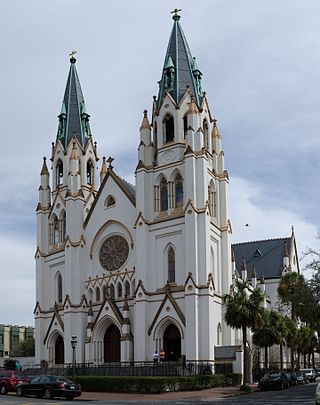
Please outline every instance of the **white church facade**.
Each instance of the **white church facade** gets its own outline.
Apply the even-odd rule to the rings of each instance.
[[[111,159],[99,161],[96,143],[91,134],[88,114],[76,69],[76,58],[71,54],[71,64],[60,115],[56,140],[52,145],[50,171],[44,158],[37,210],[36,288],[35,324],[36,332],[36,363],[46,359],[50,365],[72,363],[70,344],[73,336],[77,337],[76,362],[98,364],[117,361],[150,361],[154,351],[164,350],[166,360],[176,360],[183,355],[188,360],[213,360],[215,347],[235,345],[236,333],[225,324],[222,301],[223,294],[229,293],[234,268],[231,258],[231,228],[228,216],[228,173],[225,167],[220,135],[215,120],[211,114],[206,96],[201,87],[201,73],[190,51],[179,21],[179,15],[175,14],[159,87],[158,96],[154,98],[150,121],[145,110],[140,129],[140,139],[134,186],[119,177]]]

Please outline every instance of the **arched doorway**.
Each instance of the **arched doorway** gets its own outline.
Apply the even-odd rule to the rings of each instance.
[[[171,323],[166,329],[163,336],[164,347],[165,355],[165,359],[169,361],[177,361],[181,355],[181,337],[180,333],[178,329],[175,325]]]
[[[55,346],[55,364],[64,364],[64,343],[63,339],[60,334],[56,339]]]
[[[104,362],[119,362],[120,360],[120,332],[118,328],[113,324],[111,324],[107,329],[104,336]]]

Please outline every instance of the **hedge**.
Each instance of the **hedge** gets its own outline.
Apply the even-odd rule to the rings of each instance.
[[[158,393],[170,391],[185,391],[200,390],[225,385],[225,375],[216,374],[212,375],[205,375],[182,377],[144,377],[112,376],[76,376],[76,382],[80,383],[83,391],[100,392],[129,392],[152,393]]]

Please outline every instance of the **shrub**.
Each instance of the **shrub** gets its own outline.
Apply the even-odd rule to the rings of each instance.
[[[9,358],[4,360],[4,369],[7,370],[15,370],[16,368],[16,360],[11,358]]]
[[[76,381],[81,384],[83,391],[110,392],[130,392],[153,393],[159,393],[169,391],[183,391],[200,390],[213,387],[224,384],[224,376],[216,374],[214,375],[188,376],[188,377],[123,377],[115,376],[80,376],[76,377]]]
[[[224,375],[225,377],[225,385],[240,385],[242,380],[242,374],[234,373],[228,373]]]

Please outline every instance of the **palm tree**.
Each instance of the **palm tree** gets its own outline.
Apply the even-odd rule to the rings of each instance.
[[[251,289],[247,281],[237,280],[235,282],[233,289],[229,294],[225,295],[223,299],[226,306],[225,311],[225,322],[233,329],[242,329],[243,355],[243,385],[246,385],[247,381],[247,350],[246,346],[247,342],[247,328],[253,328],[260,320],[263,315],[264,308],[263,310],[264,293],[259,288]]]
[[[286,331],[286,327],[284,317],[275,310],[267,311],[265,309],[261,324],[256,326],[254,329],[253,338],[253,343],[258,346],[265,347],[265,368],[268,368],[268,348],[276,344],[280,346],[280,365],[281,371],[283,368],[283,344],[285,343]]]
[[[294,352],[296,351],[297,347],[297,336],[298,330],[295,322],[291,319],[285,316],[284,320],[286,327],[286,335],[285,339],[286,343],[286,346],[291,349],[291,368],[293,372],[294,370]]]

